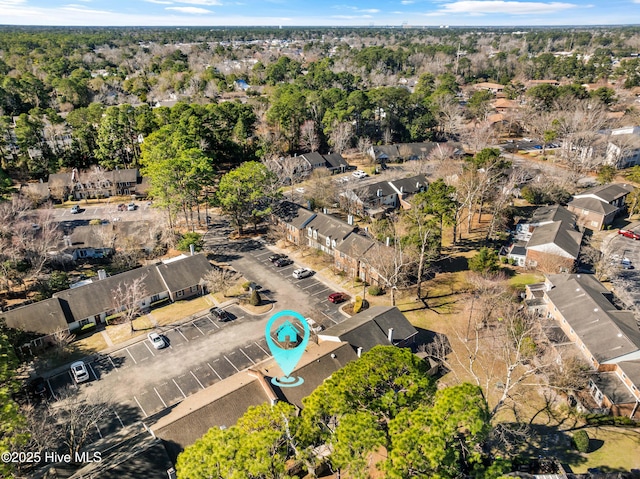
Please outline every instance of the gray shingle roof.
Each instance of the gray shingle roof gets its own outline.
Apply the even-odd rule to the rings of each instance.
[[[157,269],[162,277],[170,292],[178,291],[198,284],[207,272],[211,271],[211,265],[207,259],[203,254],[198,254],[184,258],[178,261],[174,261],[157,265]]]
[[[287,201],[282,201],[273,208],[273,215],[279,219],[293,226],[298,229],[304,228],[310,220],[316,216],[316,213],[305,208],[297,204]]]
[[[590,195],[596,196],[607,203],[610,203],[628,194],[633,190],[633,186],[626,184],[621,184],[615,183],[613,184],[599,185],[574,196],[574,198],[579,198]]]
[[[561,205],[553,205],[537,208],[533,213],[531,219],[528,223],[533,225],[538,224],[547,223],[555,221],[563,221],[569,224],[575,225],[576,217],[574,214]]]
[[[326,163],[325,158],[319,153],[315,151],[314,152],[306,153],[302,155],[299,155],[309,162],[312,166],[315,165],[325,165]]]
[[[606,203],[595,198],[585,197],[578,197],[569,202],[568,205],[577,208],[598,213],[605,215],[605,216],[618,210],[618,208],[608,203]]]
[[[606,298],[610,293],[604,286],[591,275],[583,274],[575,275],[548,275],[548,278],[554,286],[547,295],[591,353],[601,363],[617,358],[640,349],[640,331],[637,326],[633,313],[629,311],[620,311]]]
[[[151,265],[122,273],[79,287],[55,293],[54,297],[59,298],[64,310],[68,312],[69,323],[91,317],[114,309],[113,292],[121,283],[129,283],[142,275],[146,275],[144,282],[147,292],[150,296],[161,293],[167,290],[155,265]]]
[[[349,165],[346,161],[342,155],[338,153],[331,153],[333,154],[323,155],[328,167],[335,168],[342,168],[340,167],[349,168]]]
[[[8,327],[45,335],[51,334],[59,330],[65,330],[68,328],[66,318],[60,302],[57,298],[51,298],[42,301],[1,313],[0,317],[4,317]]]
[[[390,182],[386,181],[382,181],[380,182],[372,183],[365,186],[367,193],[367,197],[374,198],[378,196],[383,197],[389,196],[397,194],[397,191],[391,186]],[[380,190],[380,195],[378,195],[378,190]]]
[[[314,230],[318,230],[318,234],[322,236],[329,236],[333,239],[336,239],[338,245],[355,229],[354,226],[350,225],[339,219],[329,215],[321,213],[318,213],[304,226],[313,228]]]
[[[389,345],[388,334],[389,328],[393,328],[393,344],[407,339],[417,334],[417,330],[411,325],[403,314],[396,307],[374,306],[354,316],[348,320],[333,326],[318,335],[320,339],[346,341],[355,348],[362,347],[364,352],[368,351],[376,345]]]
[[[355,233],[347,235],[347,238],[336,247],[337,251],[344,253],[351,258],[356,259],[362,255],[376,243],[370,239]]]
[[[428,184],[427,178],[422,174],[406,178],[391,180],[390,182],[399,193],[401,191],[405,194],[414,194],[418,192],[427,188]]]
[[[620,362],[618,365],[636,387],[640,390],[640,361],[636,360],[637,361],[628,361]]]
[[[583,234],[578,231],[567,229],[565,224],[560,221],[556,221],[536,227],[527,245],[527,249],[540,250],[541,246],[554,244],[565,252],[574,259],[578,257]]]

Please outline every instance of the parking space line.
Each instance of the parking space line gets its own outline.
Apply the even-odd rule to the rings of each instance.
[[[159,398],[163,404],[166,409],[167,405],[155,387],[153,388]]]
[[[208,363],[207,364],[209,367],[216,375],[219,379],[219,380],[223,380],[222,379],[215,369]]]
[[[265,354],[269,355],[269,354],[258,342],[254,342],[254,344],[256,344]]]
[[[119,415],[118,415],[116,410],[114,409],[113,408],[113,412],[120,423],[122,428],[124,428],[124,425]]]
[[[119,372],[118,369],[112,359],[110,355],[107,355],[108,358],[112,365],[115,371]]]
[[[226,360],[232,365],[237,372],[239,372],[239,370],[229,359],[226,355],[223,355]]]
[[[137,399],[135,395],[134,398],[134,399],[138,406],[141,410],[145,416],[146,417],[148,417],[148,415],[143,408]]]
[[[183,396],[185,399],[186,397],[186,396],[175,380],[176,379],[172,379],[173,382],[176,386],[180,392]]]
[[[190,371],[191,374],[198,383],[202,389],[206,389],[205,388],[200,381],[192,371]]]
[[[195,323],[195,322],[190,323],[204,336],[205,335],[202,331]]]
[[[317,284],[313,283],[309,284],[308,286],[300,288],[302,289],[306,291],[306,290],[311,288],[315,286],[317,286]]]
[[[216,324],[213,320],[210,315],[205,315],[205,316],[213,325],[217,325]]]
[[[189,341],[186,337],[181,331],[179,328],[175,328],[175,332],[176,330],[187,342]]]
[[[256,364],[254,360],[250,357],[240,348],[239,349],[254,365]]]
[[[321,314],[322,314],[331,320],[333,323],[337,324],[339,323],[335,320],[333,318],[322,311],[321,310]]]
[[[134,364],[137,364],[137,362],[133,356],[130,352],[128,348],[125,348],[129,355],[132,359],[134,362]]]
[[[146,342],[146,341],[142,343],[147,347],[147,348],[151,354],[152,356],[156,356],[155,355],[151,349],[149,347]]]
[[[98,379],[98,377],[95,372],[90,363],[87,364],[89,368],[91,371],[91,372],[96,379]]]
[[[100,437],[101,440],[103,437],[99,428],[96,422],[95,424],[94,424],[98,433]]]
[[[52,395],[56,401],[57,399],[58,401],[58,397],[56,396],[54,391],[49,380],[50,379],[46,379],[47,384],[49,388],[49,391],[51,391]]]

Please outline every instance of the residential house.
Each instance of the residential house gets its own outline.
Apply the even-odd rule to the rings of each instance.
[[[359,234],[357,227],[325,213],[313,212],[293,203],[284,200],[274,208],[273,215],[274,223],[284,231],[287,240],[297,245],[304,245],[320,250],[333,257],[334,265],[337,269],[344,271],[371,284],[379,284],[383,283],[383,277],[376,267],[380,262],[380,256],[391,254],[387,247],[377,242]]]
[[[527,286],[525,304],[539,315],[555,321],[565,335],[578,349],[594,370],[598,371],[598,377],[591,380],[589,386],[592,395],[600,407],[608,408],[615,414],[624,414],[633,417],[640,417],[640,332],[634,314],[630,311],[618,310],[612,301],[614,296],[591,274],[553,274],[546,276],[545,282]]]
[[[324,157],[316,151],[311,152],[303,154],[298,156],[305,160],[309,165],[311,170],[313,170],[326,167],[326,161]]]
[[[65,321],[65,328],[72,331],[89,324],[99,324],[104,322],[107,316],[118,311],[118,306],[114,300],[114,291],[119,287],[130,285],[136,280],[141,280],[144,287],[145,296],[140,300],[140,308],[146,309],[156,302],[167,298],[173,301],[189,298],[203,293],[202,277],[212,268],[203,254],[198,254],[173,261],[154,264],[108,277],[102,277],[94,282],[56,293],[52,299],[31,304],[19,309],[19,313],[8,312],[4,314],[7,326],[18,329],[29,327],[28,331],[44,335],[50,335],[62,326],[60,310]],[[48,309],[46,315],[42,314],[43,308],[50,308],[51,316]]]
[[[599,133],[609,136],[605,154],[604,164],[610,165],[620,169],[634,166],[640,164],[640,126],[631,126],[610,130],[605,130]]]
[[[504,85],[491,82],[479,82],[471,86],[474,90],[484,90],[489,91],[494,94],[502,93],[504,89]]]
[[[4,319],[6,326],[39,336],[28,347],[38,348],[43,347],[53,342],[52,336],[59,332],[64,332],[69,329],[65,312],[59,299],[54,297],[0,313],[0,317]]]
[[[106,171],[99,167],[95,167],[90,170],[80,170],[74,169],[70,172],[50,174],[47,182],[40,185],[30,184],[25,186],[27,192],[31,194],[38,194],[41,199],[55,198],[59,200],[66,200],[68,196],[72,196],[77,200],[88,198],[135,195],[143,192],[138,190],[142,179],[138,169],[121,169]]]
[[[575,215],[562,206],[558,205],[537,208],[530,219],[520,221],[516,226],[514,243],[500,253],[515,261],[517,265],[534,267],[549,272],[568,272],[572,270],[579,255],[583,234],[577,227]]]
[[[634,190],[633,186],[626,184],[608,184],[594,187],[573,196],[573,200],[567,205],[567,209],[577,215],[577,223],[586,228],[597,231],[613,223],[615,217],[624,212],[626,196]]]
[[[400,347],[407,347],[414,343],[418,332],[409,322],[397,307],[383,306],[373,306],[353,316],[347,321],[334,325],[318,334],[319,341],[348,342],[358,354],[358,356],[378,345],[394,345]]]
[[[302,398],[307,396],[336,371],[357,358],[351,346],[346,343],[327,342],[316,345],[312,343],[308,346],[292,375],[301,377],[305,380],[301,385],[291,388],[281,388],[273,384],[269,378],[282,376],[279,366],[272,358],[254,366],[249,370],[244,370],[205,389],[190,396],[174,407],[169,413],[158,420],[152,427],[154,435],[164,441],[170,457],[174,462],[180,452],[200,438],[212,427],[227,428],[233,426],[248,408],[266,403],[276,404],[280,399],[302,408]]]
[[[333,173],[341,173],[351,169],[352,168],[347,162],[341,154],[337,153],[331,153],[327,155],[323,155],[326,163],[326,168],[330,170]]]
[[[363,213],[373,217],[381,216],[388,211],[400,208],[409,209],[411,206],[407,199],[414,194],[425,191],[428,187],[428,181],[425,176],[421,174],[406,178],[383,181],[368,184],[360,188],[351,189],[346,191],[341,194],[347,201],[360,205]]]

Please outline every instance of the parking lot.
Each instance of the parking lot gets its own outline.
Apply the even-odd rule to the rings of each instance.
[[[282,267],[277,267],[268,259],[274,252],[263,247],[248,253],[272,274],[276,274],[285,281],[292,284],[296,288],[305,294],[308,299],[307,305],[313,310],[311,314],[316,322],[326,328],[345,320],[346,318],[339,310],[340,304],[331,303],[328,299],[328,295],[336,291],[319,280],[313,275],[309,277],[301,279],[295,279],[292,275],[293,271],[301,266],[294,263],[290,265]]]
[[[242,346],[211,354],[208,345],[203,343],[203,339],[217,332],[256,319],[247,316],[239,307],[231,306],[226,309],[232,318],[231,322],[219,323],[209,313],[186,324],[162,330],[161,334],[167,345],[164,349],[155,349],[146,338],[110,354],[100,355],[86,364],[91,379],[87,382],[75,386],[70,371],[65,371],[46,380],[54,398],[58,399],[66,388],[79,388],[88,392],[90,388],[118,388],[118,397],[96,428],[94,440],[150,416],[174,405],[190,395],[261,361],[270,356],[261,327],[256,328],[259,332],[255,340],[248,338]],[[169,372],[186,359],[192,350],[204,350],[205,360],[194,362],[176,370],[175,374],[161,374]],[[148,380],[155,376],[159,377],[157,381]],[[139,388],[134,387],[134,383],[142,383]],[[141,376],[146,380],[140,381]]]
[[[616,295],[625,303],[626,307],[640,306],[640,291],[637,286],[640,280],[640,241],[625,237],[616,233],[611,239],[608,246],[608,251],[604,254],[608,254],[610,266],[612,267],[612,281]],[[629,259],[632,269],[624,269],[621,263],[624,258]],[[640,227],[636,227],[630,230],[640,234]]]

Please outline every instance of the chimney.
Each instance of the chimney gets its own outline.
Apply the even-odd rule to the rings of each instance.
[[[194,244],[190,244],[189,246],[190,250],[190,254],[192,257],[195,253],[195,246]]]
[[[357,354],[358,358],[360,358],[362,353],[363,349],[362,347],[358,347],[357,350]]]
[[[393,334],[394,328],[389,328],[388,331],[388,338],[389,342],[393,344]]]
[[[323,209],[323,214],[328,214],[328,211],[326,207],[324,208]]]
[[[403,186],[400,186],[400,192],[402,195],[403,191]]]
[[[382,196],[382,189],[378,188],[377,191],[377,196],[380,197]]]
[[[105,270],[104,269],[100,269],[99,271],[98,269],[98,280],[103,280],[107,278],[107,275]]]
[[[353,225],[353,215],[349,214],[347,218],[347,221],[349,225]]]
[[[260,371],[250,369],[247,371],[249,376],[256,378],[263,389],[269,401],[272,406],[278,402],[278,398],[272,388],[270,384],[266,379],[263,373]]]
[[[390,238],[388,237],[386,237],[386,246],[389,247],[390,245]]]

